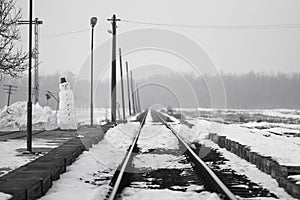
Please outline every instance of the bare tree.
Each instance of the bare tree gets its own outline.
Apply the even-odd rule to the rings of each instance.
[[[27,54],[23,52],[21,48],[16,46],[18,41],[20,41],[20,35],[18,27],[18,21],[21,17],[21,10],[15,7],[15,0],[0,0],[0,20],[1,24],[0,25],[0,73],[1,77],[4,75],[9,75],[13,77],[16,77],[22,73],[26,68]]]

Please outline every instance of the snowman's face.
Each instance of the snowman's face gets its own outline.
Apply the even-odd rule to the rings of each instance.
[[[63,82],[65,83],[61,83],[59,86],[60,91],[63,91],[70,90],[70,86],[68,82]]]

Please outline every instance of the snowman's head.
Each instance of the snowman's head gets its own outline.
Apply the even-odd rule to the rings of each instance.
[[[63,76],[61,79],[61,84],[60,82],[59,87],[60,91],[63,91],[70,90],[70,86],[68,82],[66,82],[66,80]]]
[[[60,91],[70,90],[70,86],[68,82],[64,82],[66,83],[61,83],[59,86]]]

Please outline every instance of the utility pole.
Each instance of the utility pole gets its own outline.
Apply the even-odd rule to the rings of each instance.
[[[29,0],[29,59],[28,78],[28,93],[27,112],[27,150],[28,152],[32,152],[32,110],[31,91],[31,84],[32,80],[31,79],[32,59],[32,26],[33,4],[33,0]]]
[[[120,62],[120,68],[121,84],[122,99],[123,115],[123,120],[125,120],[125,106],[124,93],[123,78],[122,62],[122,59],[121,48],[119,48],[119,52],[120,60],[119,58]]]
[[[120,107],[120,105],[117,101],[117,109],[118,115],[118,119],[121,120]]]
[[[112,33],[113,37],[112,38],[112,62],[111,79],[111,119],[112,123],[116,123],[116,21],[120,21],[120,19],[116,19],[116,15],[114,14],[112,18],[106,20],[111,21],[112,25]]]
[[[134,92],[135,96],[134,94],[135,97],[136,107],[135,110],[136,108],[136,113],[137,113],[141,112],[139,110],[139,104],[137,96],[137,85],[135,81],[133,82],[135,89],[135,94]]]
[[[136,88],[137,94],[137,99],[139,112],[141,112],[142,111],[141,106],[140,97],[139,88],[137,84]]]
[[[7,105],[8,107],[10,104],[10,98],[13,91],[17,91],[16,88],[17,90],[17,86],[11,85],[2,85],[6,88],[3,88],[3,90],[7,91],[8,96]]]
[[[128,94],[128,98],[129,110],[129,114],[131,117],[131,109],[130,94],[130,90],[129,81],[130,83],[129,76],[128,67],[128,63],[126,60],[126,68],[127,82]]]
[[[39,29],[38,25],[43,24],[43,21],[42,21],[37,18],[35,18],[35,20],[31,22],[31,23],[35,25],[34,28],[35,42],[34,40],[35,44],[33,51],[33,56],[35,60],[34,67],[34,104],[38,103],[39,101]],[[19,20],[18,23],[20,25],[26,25],[30,24],[30,21],[28,20]]]
[[[131,90],[132,94],[131,92],[132,96],[132,100],[133,114],[134,116],[136,113],[136,109],[135,105],[136,107],[135,100],[134,92],[133,83],[133,78],[132,71],[130,71],[131,81]]]

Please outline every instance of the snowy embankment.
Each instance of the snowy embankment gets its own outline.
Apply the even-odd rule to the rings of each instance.
[[[250,123],[246,123],[239,125],[242,127],[244,127],[252,129],[258,129],[263,130],[276,135],[292,137],[294,136],[295,137],[294,140],[298,140],[300,144],[300,125],[298,124],[290,124],[278,123],[260,122],[248,122]]]
[[[9,106],[5,106],[0,112],[0,131],[17,131],[26,130],[27,122],[27,102],[23,101],[21,102],[17,102]],[[33,127],[32,125],[33,130],[52,130],[58,128],[56,114],[48,106],[44,107],[39,106],[41,105],[35,104],[37,105],[33,105],[33,110],[32,119]]]
[[[224,165],[219,165],[219,167],[223,169],[227,169],[229,168],[235,171],[239,174],[247,176],[250,180],[260,185],[276,195],[279,199],[288,199],[290,200],[295,199],[294,198],[284,191],[284,189],[280,187],[279,186],[276,180],[274,179],[269,175],[259,170],[256,166],[257,165],[252,164],[232,153],[223,148],[221,148],[216,144],[212,141],[207,139],[202,139],[201,143],[208,147],[210,147],[219,151],[228,161],[227,162],[226,160]],[[271,198],[265,198],[268,199],[273,199]]]
[[[285,192],[283,188],[279,187],[277,181],[271,177],[271,176],[260,171],[255,165],[248,162],[242,159],[236,155],[230,152],[223,148],[221,148],[216,144],[207,138],[210,131],[214,129],[212,122],[207,121],[203,120],[193,119],[188,122],[194,125],[190,130],[185,126],[178,126],[176,127],[179,134],[185,141],[191,144],[194,143],[199,143],[203,144],[208,147],[218,150],[228,161],[225,162],[225,165],[220,165],[221,168],[229,168],[235,171],[239,174],[245,175],[251,180],[259,184],[263,187],[268,189],[271,192],[277,195],[281,199],[295,199]],[[231,131],[233,130],[227,125],[223,125],[221,134],[232,133],[233,137],[239,133],[239,131],[234,134]],[[243,138],[245,143],[249,137],[245,136],[246,132],[245,129],[239,137]],[[253,135],[248,129],[248,134]],[[203,152],[200,154],[206,154],[209,152]],[[290,150],[286,150],[286,154]],[[268,148],[274,148],[273,146]],[[252,142],[248,142],[249,144]],[[300,146],[297,147],[300,148]]]
[[[202,127],[200,133],[204,134],[207,133],[214,132],[214,127],[220,127],[220,130],[216,133],[220,136],[226,136],[226,138],[239,143],[243,145],[249,146],[251,150],[265,156],[270,156],[280,164],[283,165],[300,166],[300,145],[294,142],[290,139],[277,136],[271,135],[266,131],[262,130],[244,128],[237,125],[232,124],[228,125],[208,121],[204,120],[197,120],[190,123],[196,123],[198,127]]]
[[[12,195],[0,192],[0,200],[8,200],[12,198]]]

